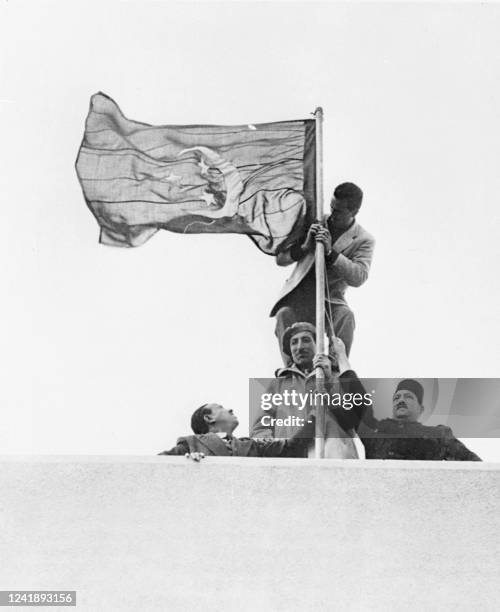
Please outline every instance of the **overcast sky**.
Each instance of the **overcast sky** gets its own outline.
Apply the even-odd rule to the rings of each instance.
[[[359,183],[366,195],[358,220],[378,239],[371,275],[364,287],[347,292],[358,323],[350,360],[360,375],[394,377],[499,377],[500,299],[499,278],[500,6],[483,4],[378,4],[101,2],[3,2],[0,7],[1,78],[0,83],[0,193],[3,236],[1,250],[2,409],[0,419],[0,453],[152,454],[173,445],[178,436],[189,432],[188,421],[194,407],[213,400],[232,408],[241,416],[240,435],[248,434],[248,378],[271,376],[281,362],[268,313],[290,269],[280,268],[245,236],[156,234],[144,247],[126,250],[98,245],[98,228],[83,199],[74,168],[91,94],[101,90],[114,98],[128,118],[155,124],[241,124],[304,118],[320,104],[325,109],[325,194],[345,179]],[[500,440],[471,440],[468,445],[489,460],[500,460]]]

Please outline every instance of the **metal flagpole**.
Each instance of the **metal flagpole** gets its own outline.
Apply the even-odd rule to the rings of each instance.
[[[315,260],[316,292],[316,343],[317,353],[324,354],[325,350],[325,256],[323,243],[316,241]],[[324,212],[323,173],[323,107],[318,107],[314,113],[316,121],[316,221],[323,224]],[[325,450],[325,409],[320,403],[316,402],[315,458],[324,458]],[[315,373],[316,379],[316,388],[319,393],[324,389],[324,374],[322,368],[317,368]]]

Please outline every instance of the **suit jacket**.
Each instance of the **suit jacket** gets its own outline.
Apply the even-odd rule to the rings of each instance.
[[[333,245],[334,250],[339,254],[336,260],[331,264],[326,257],[326,276],[328,285],[327,300],[332,303],[345,303],[344,293],[348,285],[357,287],[363,284],[367,279],[372,259],[375,243],[374,238],[355,221],[352,227],[342,234]],[[281,305],[282,300],[299,285],[314,265],[315,259],[315,252],[309,252],[296,265],[291,275],[287,280],[280,293],[276,302],[271,311],[270,316],[274,316]]]
[[[223,440],[215,433],[190,435],[179,438],[175,447],[167,451],[162,451],[159,455],[183,455],[194,452],[201,452],[207,455],[217,456],[282,457],[307,457],[307,448],[315,433],[315,422],[313,416],[310,422],[303,427],[290,439],[269,439],[231,438],[232,453],[228,448]]]

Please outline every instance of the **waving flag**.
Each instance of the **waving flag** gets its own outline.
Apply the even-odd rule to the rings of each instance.
[[[153,126],[127,119],[114,101],[102,93],[92,96],[83,139],[76,163],[76,168],[86,201],[97,220],[101,229],[100,240],[104,244],[129,247],[141,245],[160,229],[184,233],[247,233],[262,251],[272,255],[289,245],[313,217],[315,186],[315,123],[314,119],[236,126],[194,125],[180,126]]]

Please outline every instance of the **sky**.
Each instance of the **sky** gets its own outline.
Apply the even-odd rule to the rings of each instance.
[[[201,403],[218,401],[240,416],[240,436],[248,433],[248,377],[271,377],[281,361],[268,312],[291,269],[279,267],[244,235],[180,235],[161,231],[137,250],[99,246],[97,225],[84,201],[74,168],[91,94],[101,90],[113,98],[128,118],[152,124],[243,124],[306,118],[320,104],[324,109],[324,168],[326,201],[337,184],[348,180],[360,184],[366,196],[357,220],[378,240],[371,273],[366,285],[348,290],[347,298],[357,318],[351,363],[361,377],[495,377],[499,375],[500,299],[497,265],[499,259],[500,127],[500,5],[462,4],[128,2],[2,2],[0,8],[0,114],[1,288],[0,317],[3,408],[0,414],[0,454],[152,454],[173,446],[178,436],[189,433],[189,415]],[[466,443],[488,461],[500,461],[500,441],[475,439]]]

